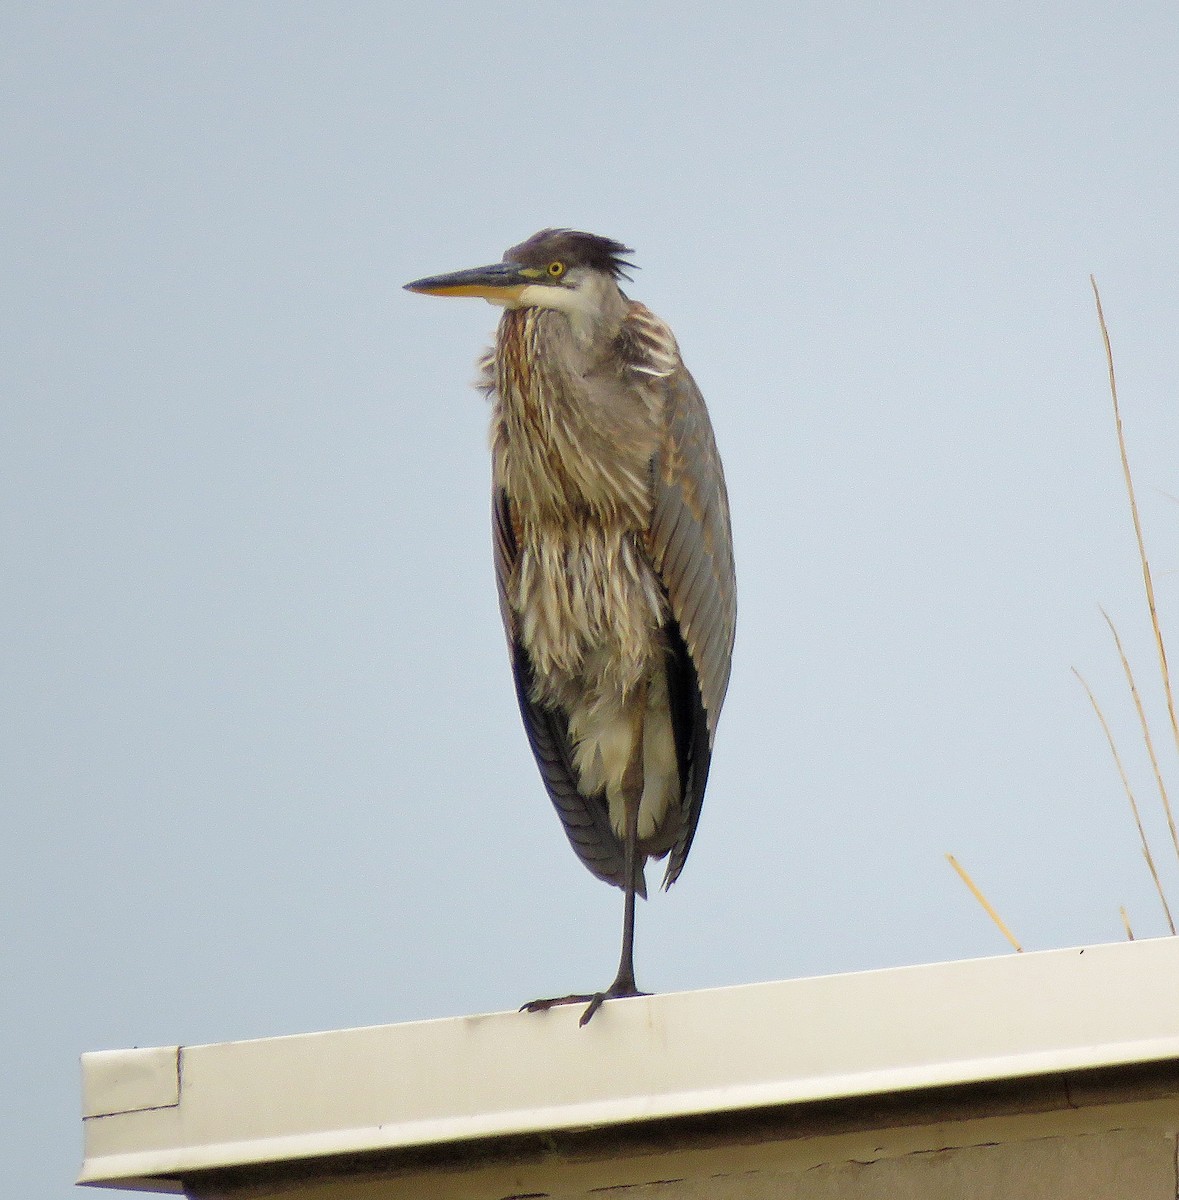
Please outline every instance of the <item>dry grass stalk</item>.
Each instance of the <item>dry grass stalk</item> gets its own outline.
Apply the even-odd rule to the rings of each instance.
[[[1131,941],[1135,940],[1135,936],[1131,927],[1126,908],[1121,905],[1119,911],[1127,939]]]
[[[1085,679],[1074,667],[1073,672],[1084,688],[1105,734],[1133,814],[1134,819],[1140,838],[1143,854],[1160,900],[1171,934],[1176,934],[1176,927],[1154,861],[1135,797],[1110,728],[1092,691]]]
[[[1152,578],[1129,464],[1117,392],[1115,372],[1110,339],[1095,278],[1091,274],[1090,279],[1095,298],[1098,318],[1105,348],[1118,442],[1139,553],[1148,606],[1161,672],[1169,718],[1176,746],[1179,750],[1179,725],[1164,644],[1158,617]],[[1173,843],[1179,856],[1179,839],[1173,814],[1168,804],[1166,811]]]
[[[1177,855],[1179,855],[1179,835],[1177,835],[1173,813],[1153,744],[1148,721],[1134,677],[1120,637],[1114,624],[1104,608],[1099,608],[1111,631],[1128,683],[1140,723],[1144,741],[1155,777],[1164,810],[1166,814],[1172,839]]]
[[[1011,931],[966,871],[952,854],[947,853],[945,857],[976,899],[1016,952],[1022,952],[1023,948]]]

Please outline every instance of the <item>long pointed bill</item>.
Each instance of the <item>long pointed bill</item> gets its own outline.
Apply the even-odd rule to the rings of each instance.
[[[524,289],[535,281],[543,273],[533,268],[525,268],[513,263],[499,263],[491,265],[420,279],[404,285],[406,290],[422,294],[443,296],[478,297],[497,304],[512,304],[519,300]]]

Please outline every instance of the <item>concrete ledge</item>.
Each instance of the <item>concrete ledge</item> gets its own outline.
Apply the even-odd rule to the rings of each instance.
[[[609,1002],[584,1030],[577,1027],[577,1006],[538,1014],[507,1013],[215,1045],[107,1052],[83,1056],[85,1159],[79,1182],[170,1190],[212,1174],[301,1163],[305,1174],[399,1151],[440,1151],[541,1135],[642,1127],[667,1129],[678,1122],[850,1101],[1062,1076],[1099,1083],[1112,1070],[1170,1064],[1179,1080],[1179,939],[1169,938]]]

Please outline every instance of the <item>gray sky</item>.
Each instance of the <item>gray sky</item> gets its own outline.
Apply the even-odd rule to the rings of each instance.
[[[1000,953],[1007,947],[942,859],[955,851],[1030,949],[1118,939],[1124,903],[1140,936],[1164,931],[1107,747],[1070,666],[1083,670],[1108,708],[1161,853],[1164,827],[1099,601],[1119,622],[1152,712],[1165,768],[1179,777],[1160,699],[1088,275],[1101,283],[1163,620],[1179,640],[1179,503],[1179,306],[1176,235],[1179,10],[1168,4],[493,4],[7,4],[0,18],[2,639],[0,792],[4,805],[1,1157],[12,1196],[62,1200],[79,1162],[77,1055],[85,1049],[225,1040],[510,1008],[534,996],[605,985],[616,963],[622,899],[578,864],[545,797],[516,713],[490,569],[486,404],[468,385],[497,311],[402,293],[406,279],[490,261],[543,225],[572,225],[626,241],[641,267],[630,290],[670,322],[710,406],[729,479],[741,589],[737,653],[701,827],[683,880],[639,910],[638,982],[665,991]]]

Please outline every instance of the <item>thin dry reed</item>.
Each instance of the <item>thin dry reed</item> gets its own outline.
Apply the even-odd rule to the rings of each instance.
[[[1095,278],[1091,275],[1090,280],[1094,295],[1106,355],[1111,393],[1119,448],[1138,548],[1147,601],[1165,695],[1168,714],[1177,750],[1179,750],[1179,725],[1167,659],[1158,616],[1152,577],[1130,468],[1118,398],[1115,372],[1111,343]],[[1162,797],[1172,842],[1179,858],[1179,836],[1173,811],[1163,788]],[[1151,747],[1151,758],[1154,763],[1154,753]]]
[[[1155,750],[1149,724],[1129,661],[1116,627],[1104,608],[1099,608],[1109,627],[1113,637],[1139,720],[1142,735],[1158,788],[1163,808],[1169,820],[1173,840],[1175,836],[1175,828],[1172,816],[1172,809]],[[1179,854],[1179,842],[1175,849]]]
[[[1179,728],[1165,647],[1158,615],[1153,582],[1127,449],[1118,395],[1111,341],[1096,280],[1091,274],[1090,279],[1105,351],[1119,451],[1136,539],[1146,598],[1171,728],[1177,749],[1179,749]],[[1159,763],[1142,699],[1119,633],[1108,613],[1102,607],[1101,612],[1112,634],[1137,714],[1142,736],[1151,764],[1175,853],[1179,858],[1179,833]],[[1092,691],[1075,667],[1074,672],[1084,688],[1104,731],[1130,805],[1141,842],[1142,852],[1160,900],[1171,934],[1175,935],[1176,929],[1136,801],[1110,728]],[[1120,911],[1127,938],[1134,938],[1124,906]]]
[[[1084,688],[1105,734],[1127,797],[1129,801],[1142,846],[1142,851],[1164,911],[1171,934],[1177,932],[1159,875],[1153,857],[1138,806],[1112,732],[1100,707],[1092,691],[1084,677],[1074,667],[1073,672]]]
[[[1022,952],[1023,948],[1005,923],[967,872],[952,854],[947,853],[945,857],[971,892],[975,898],[1016,952]]]

